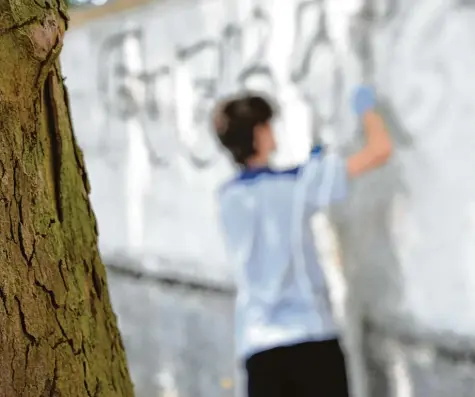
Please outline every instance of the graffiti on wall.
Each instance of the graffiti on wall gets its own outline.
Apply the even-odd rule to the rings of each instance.
[[[241,23],[228,23],[216,37],[203,38],[186,47],[176,46],[174,59],[167,64],[159,65],[146,65],[145,32],[139,27],[113,34],[101,43],[98,65],[98,86],[102,105],[109,118],[122,123],[135,118],[142,123],[150,162],[153,167],[166,167],[178,156],[183,156],[197,169],[205,169],[213,166],[222,154],[212,133],[209,116],[218,99],[240,90],[258,90],[278,98],[280,87],[267,57],[273,30],[273,20],[264,7],[255,7]],[[288,84],[294,84],[312,113],[312,137],[316,142],[325,126],[335,128],[342,97],[342,72],[333,43],[328,33],[327,12],[324,0],[306,0],[296,3],[295,20],[297,28],[293,51],[293,61],[288,72]],[[136,44],[140,68],[130,66],[130,56],[126,55],[127,45],[132,41]],[[175,150],[165,150],[160,144],[165,134],[176,141]],[[101,142],[102,152],[106,152],[110,129],[106,128]]]
[[[160,112],[159,99],[156,94],[157,88],[161,82],[170,78],[171,72],[169,65],[161,65],[151,70],[146,70],[141,67],[134,71],[126,61],[125,47],[127,43],[134,42],[139,50],[139,60],[142,65],[145,56],[143,43],[144,35],[140,28],[123,31],[110,36],[103,42],[98,60],[98,90],[102,105],[108,117],[124,121],[134,118],[156,121],[160,119]],[[154,134],[148,129],[144,129],[146,146],[151,163],[156,166],[164,166],[168,164],[168,157],[160,152],[160,148],[155,145],[156,140]],[[113,132],[111,128],[106,128],[99,144],[107,154],[107,144]]]
[[[268,92],[270,94],[276,95],[278,90],[277,83],[273,74],[272,68],[266,61],[266,57],[272,33],[272,22],[268,14],[261,8],[255,8],[249,19],[244,22],[244,26],[240,29],[242,37],[248,29],[250,33],[255,29],[259,34],[255,43],[254,49],[248,58],[242,61],[242,69],[238,74],[237,79],[239,84],[237,88],[244,89],[255,89],[257,85],[260,90]]]
[[[475,5],[475,1],[473,0],[457,0],[456,3],[457,6],[460,7],[474,7]]]
[[[219,153],[215,150],[206,156],[207,148],[212,142],[208,120],[210,112],[219,95],[219,82],[223,79],[226,69],[226,57],[223,52],[232,50],[235,38],[239,38],[239,31],[231,25],[223,31],[223,40],[203,39],[190,46],[177,49],[174,67],[166,64],[150,69],[145,66],[145,53],[144,32],[139,28],[113,35],[102,43],[99,61],[98,86],[102,104],[109,117],[124,121],[135,118],[139,119],[143,123],[148,122],[155,128],[144,128],[146,145],[152,165],[159,167],[167,166],[175,153],[166,153],[159,147],[160,135],[172,133],[180,141],[182,129],[193,129],[199,143],[194,148],[181,141],[181,154],[186,156],[198,168],[206,168],[212,164]],[[132,70],[125,49],[128,40],[133,40],[140,51],[140,70]],[[183,116],[167,123],[167,109],[176,113],[188,105],[190,111],[189,118]],[[183,72],[187,74],[185,83],[190,83],[190,88],[186,87],[177,94],[176,88],[183,78]],[[174,108],[164,105],[164,101],[174,101]],[[105,147],[109,137],[104,136],[103,142]]]
[[[321,138],[323,127],[335,128],[339,115],[340,106],[342,101],[342,68],[334,44],[331,40],[328,30],[327,14],[324,1],[309,1],[299,2],[295,15],[295,23],[297,30],[294,41],[294,46],[292,58],[293,62],[291,70],[291,81],[297,85],[307,105],[311,109],[312,121],[311,128],[312,140],[316,141]]]
[[[227,23],[216,36],[200,38],[190,45],[182,46],[177,43],[173,58],[160,65],[148,64],[145,52],[146,33],[141,27],[114,34],[101,43],[98,83],[103,105],[109,118],[124,122],[130,119],[136,119],[143,123],[146,146],[152,167],[168,167],[177,156],[185,157],[196,169],[206,169],[215,165],[221,154],[211,130],[209,114],[216,101],[228,93],[241,89],[257,87],[278,97],[281,81],[277,79],[267,56],[275,27],[270,12],[264,7],[255,7],[242,22]],[[381,32],[393,29],[389,45],[396,58],[408,63],[397,66],[408,70],[407,76],[415,76],[412,70],[421,70],[420,77],[407,78],[398,84],[411,85],[403,91],[407,97],[400,98],[389,89],[382,88],[379,93],[381,109],[400,150],[412,146],[414,121],[409,117],[402,119],[400,114],[419,115],[427,113],[427,118],[436,119],[442,102],[440,94],[429,97],[431,105],[418,112],[419,88],[430,86],[436,88],[444,82],[445,71],[433,59],[422,61],[429,50],[442,13],[425,14],[400,5],[401,1],[377,0],[366,0],[353,18],[349,36],[349,47],[362,72],[361,79],[377,84],[374,80],[376,64],[373,39]],[[296,86],[312,116],[312,137],[315,142],[325,134],[335,135],[342,112],[341,108],[345,101],[345,67],[329,29],[328,1],[323,0],[295,0],[294,15],[295,31],[287,83]],[[388,197],[406,191],[396,164],[382,176],[388,188],[381,192],[381,214],[390,212]],[[129,42],[134,42],[140,62],[139,67],[132,65],[125,52]],[[177,143],[172,150],[165,149],[162,144],[164,135]],[[387,236],[382,252],[391,253],[391,236]],[[244,48],[250,35],[256,38],[249,48]],[[373,230],[388,230],[384,225],[375,225]],[[387,75],[391,76],[394,66],[387,65]],[[428,80],[432,74],[439,80],[433,84]],[[407,58],[401,51],[408,52],[415,55]],[[402,48],[400,42],[411,43]],[[108,137],[104,136],[103,143],[107,145]],[[388,78],[389,86],[395,78]],[[433,71],[422,68],[424,64]],[[425,120],[415,120],[421,125]],[[393,254],[393,263],[398,262]]]

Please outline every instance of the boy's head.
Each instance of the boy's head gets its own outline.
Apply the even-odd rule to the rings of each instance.
[[[217,134],[222,144],[232,155],[236,163],[245,167],[262,166],[267,165],[270,156],[276,148],[276,145],[271,124],[275,112],[274,108],[269,101],[258,95],[247,94],[243,96],[235,98],[225,101],[219,105],[214,116],[214,123]]]

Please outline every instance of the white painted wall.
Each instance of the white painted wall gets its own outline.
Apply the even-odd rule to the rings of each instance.
[[[448,332],[471,339],[475,334],[475,185],[472,181],[475,171],[475,77],[475,4],[467,0],[260,0],[187,0],[165,1],[74,29],[68,34],[62,60],[71,97],[76,134],[85,154],[92,186],[92,200],[99,221],[101,250],[106,259],[119,255],[134,258],[146,271],[179,272],[224,283],[232,282],[232,270],[226,260],[216,216],[215,196],[218,185],[234,172],[223,154],[218,152],[205,117],[218,97],[241,88],[238,75],[253,65],[270,73],[251,76],[244,85],[269,91],[279,98],[283,115],[276,125],[282,147],[275,162],[285,165],[303,160],[315,135],[346,152],[360,145],[361,131],[348,105],[351,90],[362,81],[373,83],[380,94],[382,110],[389,122],[398,149],[390,166],[354,183],[352,196],[347,205],[331,214],[340,242],[339,254],[347,272],[354,322],[365,316],[387,329],[402,328],[404,332],[438,334]],[[188,56],[186,51],[201,42],[202,50]]]

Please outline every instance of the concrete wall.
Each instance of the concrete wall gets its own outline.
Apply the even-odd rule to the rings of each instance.
[[[423,1],[399,1],[368,2],[351,20],[350,52],[345,67],[359,69],[359,78],[371,81],[378,87],[387,119],[391,121],[393,136],[397,143],[396,159],[387,168],[355,184],[352,199],[346,210],[337,217],[341,249],[350,281],[348,294],[358,297],[360,307],[358,317],[364,321],[368,339],[364,345],[384,370],[379,376],[398,373],[407,377],[405,385],[392,391],[393,395],[417,395],[444,396],[451,390],[458,396],[473,395],[473,380],[468,369],[474,364],[466,353],[473,350],[473,338],[475,334],[473,261],[475,252],[472,243],[474,232],[473,204],[475,185],[469,182],[474,169],[475,138],[473,134],[475,79],[471,71],[475,63],[473,55],[475,11],[471,2],[429,0]],[[342,115],[343,124],[350,125],[348,118]],[[386,386],[373,384],[377,391]],[[345,132],[353,129],[342,126]],[[357,134],[351,138],[358,141]]]
[[[318,138],[347,152],[356,149],[362,138],[358,123],[348,106],[349,96],[355,85],[365,81],[376,85],[381,99],[380,107],[389,123],[397,146],[395,158],[389,166],[353,184],[351,201],[329,214],[339,245],[338,256],[325,251],[326,267],[341,259],[345,266],[350,302],[345,320],[352,367],[360,396],[444,396],[451,390],[458,396],[473,395],[472,364],[470,354],[475,328],[474,219],[475,184],[470,183],[474,168],[475,79],[472,75],[475,65],[475,3],[461,0],[307,0],[180,0],[162,1],[118,13],[73,28],[68,35],[62,61],[72,101],[75,130],[86,157],[92,185],[92,200],[99,221],[101,251],[110,268],[113,299],[123,331],[140,397],[161,393],[154,379],[164,379],[167,370],[176,381],[179,396],[227,396],[229,383],[222,380],[232,376],[232,270],[226,260],[216,216],[215,195],[217,186],[234,172],[224,154],[218,151],[208,125],[209,110],[218,97],[245,87],[263,89],[279,97],[283,115],[276,125],[281,148],[275,162],[284,166],[303,160],[312,141]],[[176,330],[201,324],[192,334],[177,333],[167,323],[176,321]],[[207,345],[208,356],[199,359],[202,344]],[[199,367],[202,383],[187,374],[196,372]],[[372,392],[363,391],[368,377]],[[177,284],[188,292],[176,293]]]

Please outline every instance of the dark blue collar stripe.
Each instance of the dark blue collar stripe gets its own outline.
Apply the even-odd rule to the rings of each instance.
[[[262,167],[258,168],[247,168],[242,171],[241,174],[234,179],[223,186],[223,189],[230,185],[242,181],[250,181],[264,175],[271,176],[282,176],[286,175],[297,176],[301,168],[302,167],[297,167],[289,169],[283,170],[273,170],[268,167]],[[311,156],[315,156],[320,154],[323,150],[322,146],[318,145],[313,148],[311,152]]]
[[[236,180],[249,180],[254,179],[262,175],[276,176],[283,175],[297,175],[298,171],[299,171],[300,167],[284,170],[273,170],[268,167],[264,167],[260,168],[250,169],[245,169]]]

